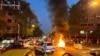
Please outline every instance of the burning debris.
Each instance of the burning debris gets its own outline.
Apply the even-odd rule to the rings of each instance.
[[[54,39],[54,42],[55,50],[53,54],[53,56],[61,56],[66,53],[66,46],[65,42],[66,44],[64,37],[61,33],[58,33],[57,36],[57,38]],[[59,36],[60,37],[58,37],[58,36]]]
[[[65,48],[65,43],[63,39],[62,40],[63,35],[61,34],[60,33],[60,38],[57,46],[63,48]]]
[[[60,33],[56,33],[55,38],[52,40],[54,40],[53,45],[58,48],[65,48],[66,44],[65,43],[64,35]]]

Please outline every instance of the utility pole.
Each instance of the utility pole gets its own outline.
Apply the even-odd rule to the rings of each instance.
[[[18,40],[20,37],[19,38],[20,31],[20,23],[18,21]]]

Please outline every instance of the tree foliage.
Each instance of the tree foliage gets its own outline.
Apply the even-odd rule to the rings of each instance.
[[[35,27],[35,29],[33,31],[33,37],[41,37],[43,35],[43,31],[38,27],[40,26]]]
[[[81,17],[80,9],[77,5],[73,5],[71,9],[70,7],[70,17],[69,24],[73,26],[75,26],[79,24],[81,22],[79,21]]]
[[[69,18],[70,31],[71,35],[76,34],[74,33],[78,32],[78,28],[77,30],[76,26],[77,28],[80,22],[79,19],[80,21],[80,17],[81,15],[79,9],[79,8],[76,4],[74,5],[70,8],[70,20]]]

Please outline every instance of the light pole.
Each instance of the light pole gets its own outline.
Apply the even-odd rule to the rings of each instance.
[[[17,31],[18,35],[18,40],[20,38],[19,33],[20,35],[20,22],[18,22],[17,26],[18,24],[18,33]]]
[[[32,28],[36,27],[34,26],[36,25],[32,24]]]
[[[34,30],[36,26],[37,25],[32,24],[31,26],[33,30],[32,31],[32,37],[34,34]]]

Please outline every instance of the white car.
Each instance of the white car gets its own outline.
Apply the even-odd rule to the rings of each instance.
[[[44,43],[42,47],[44,52],[53,52],[54,50],[54,45],[53,47],[52,43]]]
[[[2,43],[0,43],[0,49],[3,49],[4,48],[4,44]]]
[[[45,42],[47,43],[42,43],[36,47],[36,49],[42,52],[50,53],[54,52],[54,47],[52,43],[51,43]]]
[[[0,49],[6,48],[10,46],[10,43],[0,43]]]

